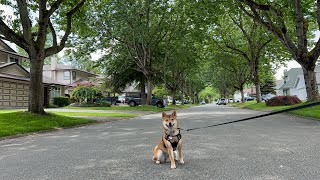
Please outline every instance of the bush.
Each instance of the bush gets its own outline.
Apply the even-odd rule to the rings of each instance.
[[[266,105],[269,106],[275,106],[292,105],[301,103],[301,100],[296,96],[277,96],[272,98],[267,101],[266,100]]]
[[[85,102],[88,103],[93,103],[93,100],[96,98],[101,98],[102,96],[102,94],[100,90],[99,90],[94,87],[90,86],[78,86],[72,91],[71,96],[71,98],[75,99],[77,102],[81,103]]]
[[[104,101],[96,103],[98,106],[105,107],[111,107],[111,105],[112,103],[107,101]]]
[[[68,106],[70,103],[70,101],[68,97],[55,97],[53,101],[53,104],[59,107]]]

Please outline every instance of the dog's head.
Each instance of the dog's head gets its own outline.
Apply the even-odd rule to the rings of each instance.
[[[169,130],[169,131],[177,129],[179,126],[177,118],[176,111],[174,110],[172,114],[166,114],[164,111],[162,114],[162,125],[165,130]]]

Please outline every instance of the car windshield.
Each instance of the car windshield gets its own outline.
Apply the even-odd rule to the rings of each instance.
[[[223,101],[226,99],[221,99]]]

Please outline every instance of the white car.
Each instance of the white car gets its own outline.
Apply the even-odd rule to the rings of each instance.
[[[219,105],[226,105],[227,103],[225,98],[222,98],[218,100],[216,104]]]

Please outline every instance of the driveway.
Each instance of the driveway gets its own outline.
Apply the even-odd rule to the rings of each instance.
[[[156,113],[122,121],[112,122],[42,134],[14,139],[0,141],[0,179],[7,179],[11,180],[18,179],[52,179],[56,180],[63,179],[185,179],[227,179],[260,180],[269,179],[320,179],[320,122],[286,115],[276,115],[234,124],[185,132],[182,134],[184,141],[184,165],[178,164],[175,170],[170,169],[170,162],[158,165],[151,161],[153,147],[158,143],[162,134],[160,113]],[[182,128],[200,127],[213,124],[235,120],[256,115],[260,112],[210,104],[211,105],[200,106],[179,110],[178,114]]]

